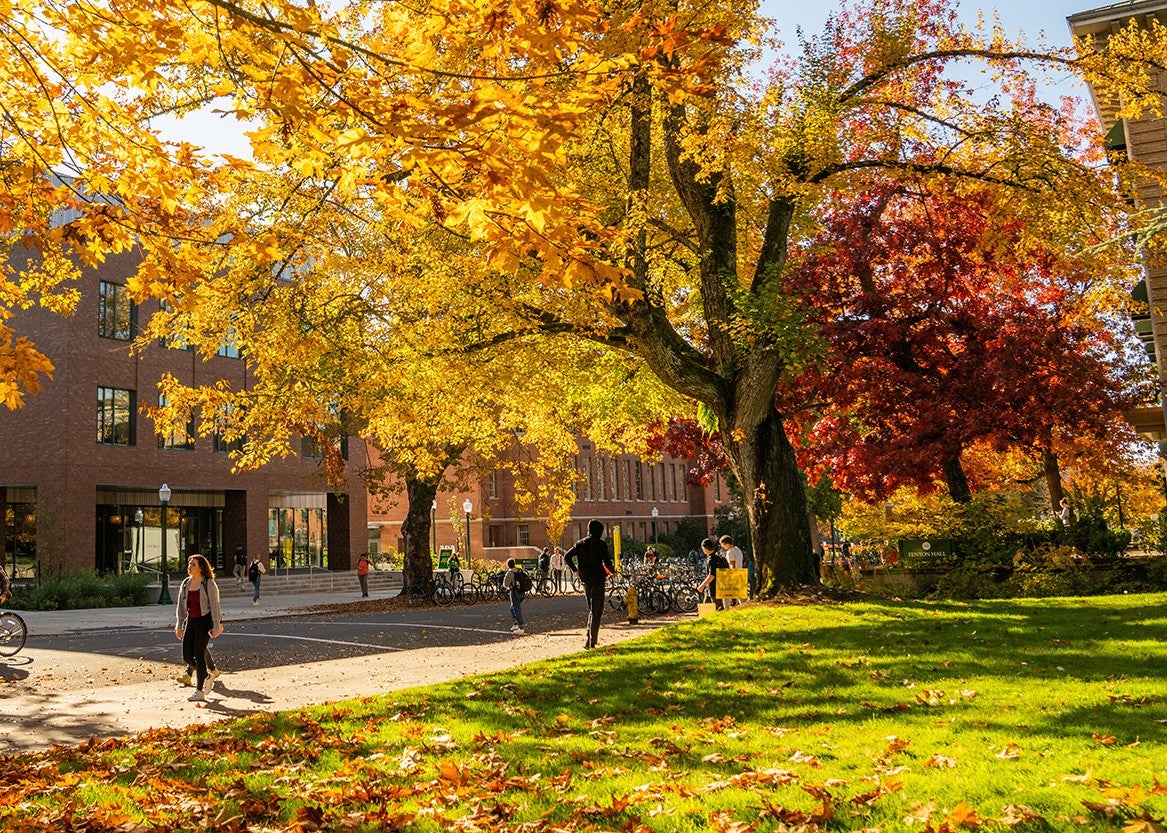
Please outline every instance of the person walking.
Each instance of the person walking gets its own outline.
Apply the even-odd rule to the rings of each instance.
[[[218,637],[223,631],[222,616],[219,593],[212,568],[208,560],[200,554],[192,554],[188,560],[188,576],[183,580],[178,593],[175,634],[182,643],[184,659],[188,666],[194,666],[196,674],[196,690],[188,699],[194,702],[204,702],[213,685],[213,679],[208,679],[206,659],[206,651],[210,639]]]
[[[2,564],[2,559],[0,559],[0,604],[6,601],[10,598],[11,592],[11,583],[7,573]]]
[[[545,593],[550,579],[551,561],[551,552],[550,547],[544,547],[538,558],[538,588],[541,593]]]
[[[258,558],[254,558],[248,568],[247,574],[248,580],[253,584],[252,605],[258,607],[260,593],[261,577],[266,570],[263,564]]]
[[[584,587],[588,610],[585,650],[596,647],[605,599],[605,578],[614,572],[614,564],[607,544],[604,539],[605,527],[601,521],[594,519],[588,523],[588,536],[575,544],[565,555],[566,564],[577,573]]]
[[[509,612],[512,619],[512,625],[511,632],[517,635],[525,635],[522,602],[525,595],[519,574],[523,571],[518,567],[514,558],[509,558],[507,562],[507,571],[503,579],[503,587],[508,591],[509,599]]]
[[[204,652],[204,657],[207,669],[207,681],[212,685],[221,676],[222,672],[217,666],[212,654],[210,641],[207,646]],[[178,674],[175,679],[181,684],[185,686],[189,686],[193,685],[196,678],[196,670],[193,665],[188,664],[182,673]]]
[[[237,582],[239,588],[243,590],[247,569],[247,558],[244,548],[240,546],[235,549],[233,558],[234,560],[233,574]]]
[[[550,564],[553,581],[554,589],[556,593],[561,593],[566,591],[566,584],[564,580],[564,571],[566,567],[563,548],[557,545],[552,552]]]
[[[368,577],[370,565],[367,553],[363,552],[358,556],[357,567],[357,573],[362,597],[369,597],[368,586]]]
[[[709,537],[702,541],[701,547],[706,559],[707,577],[697,589],[699,593],[705,592],[707,599],[713,601],[716,610],[725,610],[724,600],[718,599],[716,595],[716,570],[728,568],[729,562],[718,550],[717,546]]]
[[[721,553],[728,563],[730,568],[736,569],[745,567],[745,558],[742,550],[734,544],[732,536],[726,533],[719,538],[719,543],[722,551]],[[735,606],[739,603],[739,599],[734,599],[726,600],[730,606]]]

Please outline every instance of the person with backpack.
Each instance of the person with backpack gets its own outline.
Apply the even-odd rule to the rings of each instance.
[[[572,571],[577,572],[584,587],[588,610],[585,650],[596,647],[605,600],[605,578],[616,570],[607,544],[604,539],[605,527],[601,521],[593,519],[588,524],[588,536],[578,542],[565,555],[566,563]]]
[[[266,571],[264,565],[258,558],[254,558],[249,567],[247,573],[248,580],[253,584],[252,605],[258,607],[259,601],[261,578]]]
[[[512,621],[511,632],[517,635],[525,635],[524,622],[521,605],[526,593],[530,591],[532,584],[531,578],[522,568],[518,566],[514,557],[507,560],[507,571],[503,580],[503,587],[508,591],[509,601],[509,610]]]
[[[707,576],[703,582],[697,589],[699,593],[705,592],[707,598],[713,601],[717,610],[725,610],[724,600],[716,598],[716,570],[721,569],[729,569],[729,560],[718,550],[718,546],[709,537],[702,541],[701,547],[706,559]]]
[[[235,548],[233,559],[234,563],[233,574],[240,589],[244,588],[244,580],[247,568],[247,558],[244,548],[240,546]]]

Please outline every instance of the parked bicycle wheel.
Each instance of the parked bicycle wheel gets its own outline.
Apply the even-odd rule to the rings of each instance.
[[[11,612],[0,613],[0,656],[13,656],[22,649],[26,641],[27,629],[25,622],[19,615]]]
[[[688,613],[695,611],[700,600],[700,595],[692,584],[686,583],[679,583],[674,586],[671,596],[672,602],[672,607],[679,612]]]
[[[453,604],[456,594],[456,589],[444,577],[437,580],[434,587],[434,602],[439,606],[445,607]]]
[[[670,604],[667,594],[657,585],[641,587],[638,591],[638,604],[643,611],[650,614],[662,614],[668,611]]]

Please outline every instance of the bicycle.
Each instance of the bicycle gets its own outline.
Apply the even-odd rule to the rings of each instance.
[[[22,617],[11,611],[0,612],[0,656],[11,657],[18,653],[24,646],[27,635],[27,627]]]

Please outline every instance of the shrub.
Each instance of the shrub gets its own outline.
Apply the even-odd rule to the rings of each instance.
[[[149,603],[152,591],[144,575],[136,573],[100,576],[94,572],[65,573],[53,578],[43,580],[40,584],[22,584],[14,585],[12,598],[9,603],[14,609],[31,610],[59,610],[137,606]]]

